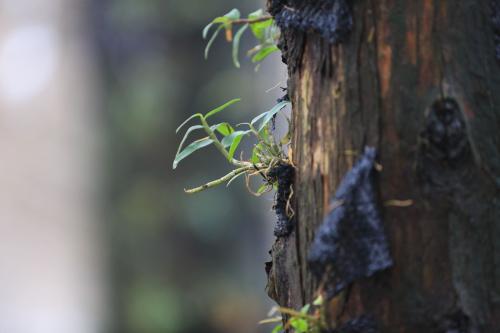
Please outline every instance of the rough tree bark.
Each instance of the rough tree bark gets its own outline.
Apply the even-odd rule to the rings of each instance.
[[[307,264],[308,251],[316,231],[328,211],[328,204],[342,178],[356,160],[355,152],[361,153],[366,145],[377,148],[379,162],[383,168],[376,179],[382,216],[394,264],[392,268],[354,283],[344,303],[337,296],[328,305],[329,319],[344,322],[361,314],[372,314],[382,332],[500,332],[500,64],[495,55],[496,40],[494,22],[495,3],[489,0],[354,0],[348,3],[353,19],[352,31],[341,41],[326,38],[320,26],[282,24],[282,51],[289,70],[288,92],[293,105],[293,161],[297,168],[294,184],[295,229],[288,237],[279,237],[273,247],[268,292],[281,305],[297,308],[313,299],[318,285]],[[296,13],[315,6],[314,15],[338,0],[283,1],[269,0],[270,12],[275,16],[286,10]],[[393,199],[412,199],[414,204],[407,208],[384,206],[384,202]]]

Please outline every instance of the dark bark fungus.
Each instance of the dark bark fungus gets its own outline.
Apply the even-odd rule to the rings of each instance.
[[[374,167],[376,152],[375,148],[366,148],[364,154],[350,171],[346,174],[339,187],[331,205],[338,205],[327,216],[323,223],[317,231],[309,253],[308,260],[312,272],[324,285],[327,297],[333,297],[356,280],[364,277],[368,277],[379,271],[392,266],[392,262],[378,207],[376,191],[374,184]]]
[[[284,102],[282,101],[286,101],[290,102],[290,97],[289,97],[287,88],[281,88],[284,94],[283,96],[277,99],[277,103]]]
[[[351,157],[345,152],[367,145],[376,147],[385,171],[374,175],[379,203],[393,199],[412,199],[414,204],[407,208],[379,206],[394,263],[394,268],[354,282],[326,310],[328,324],[349,320],[365,313],[372,314],[383,333],[435,333],[467,331],[465,320],[452,316],[457,311],[462,311],[469,321],[468,332],[500,333],[500,158],[499,154],[500,140],[500,67],[494,51],[500,41],[500,0],[487,0],[441,1],[348,1],[353,14],[353,28],[347,40],[338,47],[327,42],[318,32],[293,29],[284,32],[284,54],[289,66],[288,91],[293,105],[292,120],[292,153],[297,170],[294,185],[295,226],[290,237],[278,239],[273,247],[272,287],[273,297],[280,305],[297,309],[315,298],[320,284],[307,263],[314,236],[323,233],[325,241],[317,240],[316,271],[328,273],[326,286],[337,282],[324,267],[330,264],[333,270],[338,266],[335,261],[321,260],[321,245],[325,244],[325,258],[340,256],[337,243],[330,252],[328,244],[328,230],[321,232],[317,227],[323,222],[328,203],[351,164]],[[340,239],[342,222],[336,221],[333,240]],[[451,96],[458,103],[438,101],[432,96]],[[267,0],[277,6],[275,15],[283,9],[285,1]]]
[[[492,15],[491,19],[492,23],[494,32],[495,52],[497,60],[500,60],[500,1],[496,0],[491,0]]]
[[[334,45],[344,41],[347,37],[353,26],[353,18],[347,0],[312,0],[308,1],[298,0],[271,0],[268,10],[274,17],[277,24],[281,30],[298,30],[306,33],[311,32],[319,33],[325,39]]]
[[[281,34],[278,46],[282,53],[282,59],[283,63],[287,64],[289,72],[294,72],[300,65],[303,53],[305,42],[305,36],[309,33],[314,33],[318,34],[329,43],[335,45],[346,41],[353,26],[353,21],[352,12],[349,4],[349,0],[312,0],[308,1],[296,0],[268,0],[268,11],[274,18],[281,31]]]
[[[277,217],[277,222],[274,231],[274,235],[277,237],[285,237],[289,235],[293,228],[293,220],[287,215],[287,204],[290,198],[295,171],[294,167],[292,165],[284,163],[280,163],[272,168],[267,175],[270,181],[278,184],[276,195],[275,203],[273,207]]]
[[[463,163],[471,159],[471,152],[470,145],[467,134],[466,125],[457,103],[453,99],[447,98],[437,101],[432,105],[426,118],[424,128],[420,135],[421,141],[418,168],[418,172],[421,184],[423,184],[425,189],[440,192],[453,190],[456,186],[464,177],[462,170],[467,163]]]

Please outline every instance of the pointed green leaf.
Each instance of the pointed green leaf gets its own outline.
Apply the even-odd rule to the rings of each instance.
[[[212,23],[220,24],[224,24],[225,25],[229,23],[230,21],[230,19],[224,16],[220,16],[222,17],[218,17],[213,20]]]
[[[317,306],[321,306],[323,303],[323,299],[322,295],[320,295],[313,301],[313,305]]]
[[[248,17],[250,19],[256,19],[262,16],[263,16],[264,12],[262,8],[260,8],[255,11],[249,14]]]
[[[285,101],[283,101],[274,106],[271,110],[269,110],[263,118],[258,128],[257,129],[260,133],[264,128],[275,115],[282,109],[290,103],[291,102]]]
[[[259,115],[252,119],[250,124],[253,126],[254,125],[265,116],[267,112],[266,112],[259,114]]]
[[[213,143],[213,141],[209,138],[207,137],[202,139],[195,141],[186,147],[186,148],[176,155],[173,164],[173,169],[177,169],[176,168],[180,161],[192,154],[192,153]]]
[[[259,126],[257,128],[258,132],[262,131],[267,124],[273,117],[276,114],[283,108],[291,102],[286,101],[282,101],[274,106],[273,108],[268,111],[261,114],[252,119],[251,124],[253,126],[260,122]]]
[[[307,304],[303,306],[300,311],[303,314],[307,314],[310,308],[310,304]]]
[[[229,154],[228,158],[231,159],[233,158],[234,154],[240,143],[244,135],[246,135],[251,132],[249,131],[236,131],[234,132],[228,136],[224,137],[221,142],[226,148],[229,147]]]
[[[182,148],[190,133],[194,131],[195,130],[199,129],[203,129],[203,126],[201,125],[194,125],[194,126],[189,127],[179,145],[176,155],[178,155],[180,152]]]
[[[259,40],[263,42],[266,37],[266,29],[270,27],[273,23],[273,19],[268,19],[270,20],[267,20],[250,24],[250,27],[254,36]],[[253,20],[258,19],[264,16],[264,11],[261,9],[258,10],[249,14],[248,19],[249,19]]]
[[[224,15],[224,17],[229,19],[231,20],[235,20],[240,19],[240,15],[241,15],[239,10],[235,8],[233,9]]]
[[[211,27],[216,23],[212,21],[213,22],[211,22],[205,26],[202,32],[202,35],[203,39],[206,39],[209,31]]]
[[[249,127],[250,127],[250,123],[244,122],[243,123],[239,123],[235,126],[237,127],[241,127],[245,125]]]
[[[241,37],[248,27],[248,24],[245,24],[238,30],[234,37],[233,41],[232,56],[235,67],[240,68],[240,64],[238,58],[239,46]]]
[[[249,131],[234,131],[234,132],[230,134],[230,135],[223,138],[221,142],[224,147],[230,147],[233,143],[234,139],[235,140],[239,135],[240,137],[249,133]]]
[[[236,136],[231,145],[229,151],[229,160],[231,160],[233,158],[236,151],[241,141],[244,134],[247,134],[245,133],[237,136]]]
[[[220,31],[224,26],[224,25],[220,24],[217,28],[208,42],[206,46],[204,54],[206,60],[208,58],[208,54],[211,46],[215,40]]]
[[[237,99],[233,99],[218,107],[212,110],[205,114],[205,119],[210,118],[208,117],[212,116],[228,107],[233,104],[242,100],[239,98],[235,98]]]
[[[188,123],[188,122],[196,117],[200,117],[199,118],[203,117],[202,114],[198,113],[196,114],[194,114],[187,119],[180,125],[179,126],[176,130],[176,133],[178,133],[181,128]]]
[[[263,128],[258,131],[259,135],[259,138],[263,141],[267,143],[269,143],[271,134],[269,130],[268,126],[263,126]]]
[[[272,45],[263,48],[255,54],[252,58],[252,62],[254,63],[259,62],[263,60],[268,56],[273,53],[280,50],[278,48],[276,45]]]
[[[289,130],[280,140],[281,141],[279,141],[282,146],[289,144],[291,141],[291,134]]]
[[[221,134],[224,136],[227,136],[234,132],[234,130],[230,124],[226,122],[223,123],[219,124],[218,124],[215,129],[216,130]]]
[[[269,19],[264,21],[252,23],[250,25],[251,30],[256,39],[262,42],[264,42],[269,34],[267,31],[271,26],[273,23],[273,19]]]
[[[280,325],[275,326],[271,333],[279,333],[283,331],[284,329],[282,324],[278,324]]]
[[[302,318],[292,317],[290,320],[290,325],[294,328],[296,333],[307,333],[308,329],[308,324],[307,320]]]
[[[260,162],[259,156],[258,158],[259,147],[257,147],[261,144],[257,144],[252,151],[251,163],[256,164]]]

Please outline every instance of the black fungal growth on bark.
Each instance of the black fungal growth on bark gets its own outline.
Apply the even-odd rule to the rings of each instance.
[[[376,149],[366,147],[364,153],[354,166],[344,177],[332,201],[332,206],[336,207],[327,216],[317,231],[308,256],[308,263],[313,273],[323,285],[328,298],[333,297],[356,280],[365,277],[369,277],[379,271],[389,268],[393,263],[384,231],[377,203],[377,196],[374,181],[374,166],[376,153]]]
[[[283,96],[277,99],[277,103],[282,103],[280,102],[288,101],[289,103],[290,99],[289,94],[288,95],[288,90],[287,88],[283,88],[281,87],[282,90],[284,94]]]
[[[288,30],[293,29],[307,33],[312,32],[318,33],[332,44],[337,44],[345,41],[348,35],[352,29],[353,23],[352,13],[347,0],[271,0],[268,9],[270,13],[274,17],[277,24],[281,30]]]
[[[292,192],[291,185],[292,187],[295,171],[294,167],[292,165],[284,163],[280,163],[269,171],[267,175],[270,181],[278,183],[275,203],[273,207],[277,217],[277,222],[274,231],[274,235],[277,237],[285,237],[289,235],[293,228],[293,221],[289,217],[287,213],[287,204]]]
[[[452,190],[464,177],[463,173],[467,171],[467,162],[471,160],[471,151],[464,119],[456,101],[450,98],[446,98],[437,101],[432,105],[426,118],[423,130],[420,135],[421,139],[417,169],[420,183],[426,188],[431,190],[446,191]]]
[[[495,52],[497,60],[500,60],[500,1],[496,0],[492,0],[491,2],[492,14],[491,19],[493,27],[494,32]]]

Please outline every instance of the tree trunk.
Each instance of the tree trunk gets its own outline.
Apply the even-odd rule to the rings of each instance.
[[[297,308],[314,300],[318,285],[307,264],[308,252],[316,231],[329,211],[328,204],[340,182],[367,145],[378,150],[377,161],[382,167],[376,178],[379,206],[394,265],[389,269],[353,283],[344,299],[334,297],[327,305],[330,321],[344,322],[362,314],[373,315],[381,332],[500,332],[500,65],[495,55],[494,3],[488,0],[353,0],[348,4],[353,20],[352,30],[344,39],[328,38],[320,26],[310,26],[277,21],[282,30],[281,48],[289,71],[288,91],[293,107],[293,161],[297,168],[294,185],[295,229],[289,236],[278,238],[272,250],[273,266],[270,273],[269,293],[280,305]],[[345,0],[312,0],[308,2],[269,0],[270,11],[275,17],[285,10],[306,16],[309,6],[320,12],[325,5]],[[408,208],[383,204],[395,199],[414,201]]]

